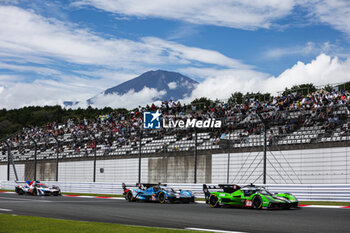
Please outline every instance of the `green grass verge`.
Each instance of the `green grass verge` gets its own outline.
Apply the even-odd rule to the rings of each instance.
[[[89,222],[79,221],[65,220],[28,216],[15,216],[7,214],[0,214],[0,232],[13,233],[24,233],[28,232],[43,233],[51,232],[49,233],[72,233],[70,232],[79,233],[93,233],[97,232],[101,233],[118,232],[126,232],[130,233],[143,232],[170,233],[187,232],[194,232],[198,233],[199,231],[178,230],[162,228],[146,227],[132,226],[108,223]]]
[[[14,192],[14,190],[12,190],[0,189],[0,191],[10,192]]]

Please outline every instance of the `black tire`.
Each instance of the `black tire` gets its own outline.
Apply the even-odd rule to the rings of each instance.
[[[131,190],[127,191],[127,192],[125,196],[125,199],[129,202],[133,202],[134,201],[134,197],[133,194]]]
[[[255,209],[262,209],[262,205],[263,203],[261,197],[258,195],[257,195],[253,197],[252,202],[252,207]]]
[[[193,197],[191,197],[191,198],[185,201],[185,203],[194,203],[195,202],[195,198]]]
[[[37,196],[38,195],[38,191],[35,187],[32,194],[33,196]]]
[[[23,195],[24,193],[25,192],[21,189],[17,187],[16,186],[16,190],[15,190],[18,195]]]
[[[161,204],[164,204],[166,201],[166,197],[164,192],[160,192],[158,195],[158,199]]]
[[[191,198],[191,202],[194,203],[196,202],[196,200],[194,196]]]
[[[213,208],[217,208],[220,207],[218,198],[215,194],[211,194],[208,201],[209,206]]]

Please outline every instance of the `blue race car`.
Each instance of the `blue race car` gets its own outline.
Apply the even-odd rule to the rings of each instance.
[[[148,184],[142,183],[134,185],[130,185],[127,187],[123,182],[122,186],[124,191],[123,194],[126,200],[130,202],[139,200],[148,201],[153,201],[163,203],[173,203],[175,202],[190,203],[195,201],[195,198],[191,191],[187,190],[175,190],[169,187],[165,184]],[[128,188],[132,186],[134,188]]]

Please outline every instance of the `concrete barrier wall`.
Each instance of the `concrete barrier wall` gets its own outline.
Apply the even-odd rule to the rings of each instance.
[[[24,180],[25,178],[25,165],[23,164],[16,164],[16,169],[19,181],[20,180]],[[7,165],[0,165],[0,180],[7,180]],[[10,170],[10,180],[15,180],[15,174],[11,163]]]

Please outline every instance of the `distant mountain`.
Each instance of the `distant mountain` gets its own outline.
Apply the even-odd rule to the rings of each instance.
[[[102,93],[103,95],[116,94],[122,95],[128,93],[132,88],[135,92],[139,92],[145,87],[156,89],[158,91],[164,91],[167,93],[164,95],[153,99],[153,101],[162,100],[177,100],[185,98],[186,96],[190,96],[193,90],[197,86],[198,82],[187,77],[179,73],[175,72],[166,71],[160,70],[155,71],[149,71],[144,73],[137,77],[127,81],[123,83],[113,87],[106,90]],[[87,100],[88,104],[93,104],[95,96],[94,98]]]

